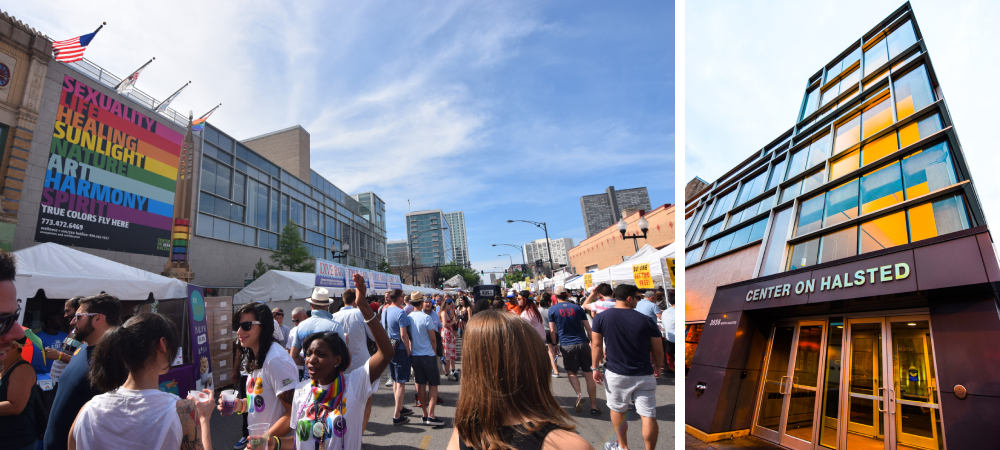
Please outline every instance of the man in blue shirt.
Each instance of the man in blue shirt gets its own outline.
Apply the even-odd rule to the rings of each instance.
[[[61,350],[63,342],[68,334],[60,330],[63,324],[62,312],[57,310],[53,310],[45,314],[43,328],[37,335],[41,341],[44,348],[35,347],[31,364],[35,370],[36,375],[44,375],[49,373],[53,364],[54,360],[49,357],[44,358],[43,362],[42,352],[49,349]],[[47,356],[55,352],[47,352]]]
[[[409,318],[402,307],[405,296],[401,289],[393,289],[390,294],[390,304],[383,309],[381,321],[388,334],[394,349],[394,356],[389,367],[390,380],[394,383],[393,389],[395,404],[393,419],[393,425],[400,425],[410,422],[406,416],[412,414],[412,410],[403,406],[405,395],[405,385],[410,380],[411,363],[410,359],[411,343],[409,332],[407,327],[411,325]]]
[[[77,351],[61,375],[57,392],[50,413],[44,440],[44,450],[67,449],[69,432],[77,415],[84,405],[98,394],[91,386],[87,376],[90,366],[93,349],[108,330],[121,324],[121,304],[116,297],[106,294],[99,294],[81,299],[72,325],[76,326],[76,338],[84,343]]]
[[[438,389],[440,378],[436,358],[435,345],[439,328],[432,318],[434,314],[434,305],[429,301],[425,302],[422,293],[414,292],[409,299],[415,310],[409,316],[412,326],[412,352],[411,359],[419,398],[427,399],[420,404],[423,411],[422,421],[424,425],[441,426],[445,423],[437,419],[434,410],[437,403]],[[429,393],[425,386],[430,386]]]
[[[659,323],[662,311],[655,302],[657,293],[656,290],[648,290],[643,295],[643,299],[639,300],[635,307],[635,311],[639,312],[654,320],[654,321]]]
[[[591,350],[588,337],[591,331],[585,312],[581,307],[569,301],[568,291],[564,287],[558,286],[554,289],[557,302],[548,311],[548,320],[550,324],[551,342],[558,342],[563,356],[563,364],[568,376],[569,381],[577,395],[576,412],[582,412],[584,402],[577,372],[582,369],[587,386],[592,415],[599,415],[600,411],[597,407],[596,385],[592,377],[586,375],[591,372]]]
[[[345,339],[345,344],[350,340],[340,325],[332,319],[332,315],[328,310],[331,304],[328,290],[321,287],[315,287],[311,297],[306,300],[311,304],[312,312],[311,316],[297,325],[295,334],[289,352],[296,364],[297,365],[304,365],[304,358],[299,354],[302,348],[302,344],[307,337],[315,333],[332,331],[336,332]]]

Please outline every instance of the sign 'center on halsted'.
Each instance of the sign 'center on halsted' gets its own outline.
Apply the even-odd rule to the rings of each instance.
[[[842,278],[840,274],[819,278],[819,290],[823,291],[862,286],[866,284],[872,284],[890,282],[907,278],[911,271],[908,263],[898,263],[894,265],[887,265],[866,269],[858,270],[853,273],[845,272]],[[788,296],[792,294],[792,287],[791,283],[786,283],[748,291],[746,298],[747,302]],[[794,287],[794,294],[798,295],[815,292],[817,284],[814,278],[797,282]]]

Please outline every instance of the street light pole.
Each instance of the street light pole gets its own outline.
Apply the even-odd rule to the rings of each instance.
[[[629,239],[633,240],[636,253],[639,250],[637,242],[639,238],[646,239],[649,226],[648,220],[645,219],[644,215],[645,211],[640,210],[640,219],[637,224],[642,232],[642,236],[639,236],[637,232],[631,236],[627,236],[626,232],[628,225],[624,217],[617,223],[617,227],[622,236],[623,239]]]
[[[519,249],[519,253],[522,258],[522,264],[526,263],[526,261],[523,247],[521,246],[514,245],[510,244],[500,244],[498,245],[508,246]],[[493,247],[495,247],[499,244],[492,244]]]
[[[544,230],[546,239],[546,244],[548,256],[549,268],[549,273],[551,276],[553,270],[552,265],[552,259],[550,241],[547,231],[547,224],[544,222],[536,222],[524,220],[507,220],[508,223],[519,222],[523,222],[532,224]]]
[[[509,257],[511,262],[511,266],[513,266],[512,257],[510,254],[501,254],[497,256],[503,256],[505,255]]]

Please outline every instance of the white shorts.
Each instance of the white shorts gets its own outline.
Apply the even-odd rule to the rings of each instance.
[[[626,413],[629,406],[629,399],[633,397],[637,413],[641,416],[656,419],[656,380],[654,375],[628,376],[616,374],[607,369],[604,374],[607,405],[613,411],[620,413]]]

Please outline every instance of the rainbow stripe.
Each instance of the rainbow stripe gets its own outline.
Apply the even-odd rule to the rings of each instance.
[[[328,389],[323,389],[317,386],[316,380],[312,380],[312,393],[316,404],[322,405],[331,411],[343,404],[345,382],[344,377],[341,371]]]
[[[192,128],[191,126],[192,131],[203,131],[204,129],[204,124],[207,122],[207,118],[199,118],[201,119],[194,120],[192,123]]]

